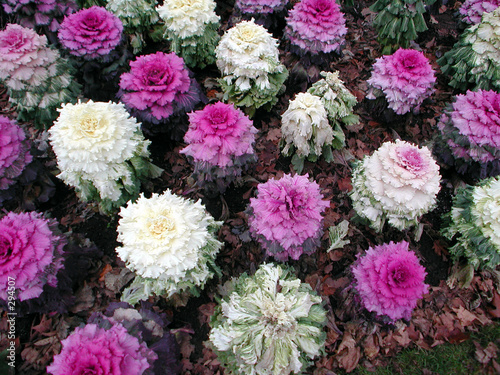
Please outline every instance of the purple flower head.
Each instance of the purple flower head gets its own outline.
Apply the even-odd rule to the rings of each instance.
[[[0,299],[6,300],[8,281],[14,279],[17,297],[21,301],[39,297],[43,290],[44,285],[57,286],[56,274],[63,266],[63,249],[66,244],[66,238],[57,234],[57,221],[43,218],[41,214],[30,212],[17,214],[10,212],[0,220]]]
[[[58,37],[62,45],[73,55],[89,60],[97,59],[107,55],[118,46],[121,41],[123,28],[121,20],[103,7],[93,6],[65,17],[61,25],[58,33]]]
[[[408,112],[413,108],[418,110],[422,102],[433,93],[435,80],[434,71],[428,60],[422,52],[414,50],[400,48],[394,54],[383,56],[377,59],[373,67],[372,75],[367,81],[372,87],[383,92],[389,105],[397,114],[404,114]],[[370,99],[374,99],[373,93],[371,92],[366,96]]]
[[[50,31],[56,31],[60,25],[59,22],[63,17],[76,11],[79,8],[74,0],[3,0],[2,3],[5,12],[9,14],[16,14],[19,19],[19,23],[24,27],[33,28],[37,26],[48,26]]]
[[[151,357],[157,357],[146,344],[128,333],[126,329],[120,324],[114,324],[108,329],[102,328],[95,324],[88,324],[83,327],[77,327],[62,343],[62,351],[54,357],[54,362],[47,367],[47,373],[54,375],[88,375],[93,374],[134,375],[140,375],[151,366],[149,362]]]
[[[121,89],[119,93],[121,100],[133,113],[138,118],[153,122],[158,122],[166,119],[173,114],[181,110],[191,110],[200,99],[199,95],[182,58],[173,53],[156,52],[155,54],[143,55],[130,62],[131,72],[121,74],[119,85]]]
[[[285,261],[289,258],[298,259],[303,252],[309,253],[315,250],[318,245],[322,230],[323,219],[322,214],[329,205],[328,201],[323,200],[319,185],[315,182],[310,182],[307,175],[284,175],[280,180],[272,179],[257,186],[258,194],[256,198],[250,198],[250,212],[249,219],[250,233],[259,241],[269,254],[279,260]]]
[[[391,243],[368,248],[367,252],[356,261],[352,268],[355,281],[355,288],[360,296],[362,304],[368,311],[374,312],[380,316],[387,316],[394,321],[402,318],[410,320],[412,311],[416,306],[417,302],[428,290],[428,285],[424,283],[426,274],[425,269],[420,263],[414,252],[408,250],[408,242]]]
[[[30,153],[30,146],[23,130],[13,121],[4,116],[0,116],[0,190],[4,190],[11,186],[21,174],[28,163],[29,164],[32,160],[32,156]]]
[[[465,0],[459,9],[459,12],[462,17],[462,21],[469,24],[477,24],[481,22],[482,14],[491,12],[500,6],[500,0]]]
[[[287,18],[287,25],[285,30],[285,34],[292,44],[307,52],[314,54],[322,52],[328,53],[334,51],[339,51],[341,46],[345,43],[345,36],[347,32],[344,16],[335,0],[302,0],[294,5]]]
[[[220,102],[214,104],[208,105],[202,110],[188,113],[190,125],[189,129],[184,137],[184,141],[189,144],[180,152],[193,157],[195,162],[205,162],[220,168],[233,167],[235,159],[244,155],[254,154],[253,145],[257,131],[253,125],[252,121],[239,109],[235,108],[233,104],[227,104]]]
[[[235,5],[243,14],[267,14],[275,12],[280,11],[285,8],[288,1],[284,0],[236,0]]]
[[[493,164],[500,165],[500,94],[492,90],[478,90],[477,92],[468,90],[466,94],[457,95],[453,104],[441,117],[438,127],[441,132],[441,137],[450,149],[454,159],[458,159],[459,163],[464,162],[464,168],[461,172],[465,171],[467,164],[479,163],[481,169],[490,169],[487,164]]]

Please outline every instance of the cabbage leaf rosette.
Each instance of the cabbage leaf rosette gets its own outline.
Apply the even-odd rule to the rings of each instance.
[[[386,221],[395,228],[402,230],[419,225],[420,217],[434,208],[436,197],[440,189],[441,177],[439,171],[439,167],[426,146],[419,147],[405,141],[397,140],[393,142],[386,142],[370,156],[365,156],[363,160],[356,163],[353,169],[352,182],[353,189],[350,194],[354,209],[359,217],[367,219],[371,227],[378,232],[381,232]]]
[[[203,288],[207,280],[220,272],[215,263],[215,257],[223,244],[215,237],[222,223],[215,221],[202,204],[173,194],[170,190],[166,190],[162,195],[154,194],[148,199],[142,194],[136,202],[129,202],[126,207],[121,207],[118,228],[118,241],[124,245],[116,248],[118,255],[136,275],[132,284],[123,292],[122,300],[133,305],[140,300],[145,300],[152,295],[163,295],[168,298],[174,294],[184,292],[198,295],[198,288]]]
[[[452,210],[444,218],[445,225],[442,230],[443,235],[448,239],[457,241],[448,251],[457,262],[462,258],[466,258],[472,278],[474,269],[485,269],[494,270],[500,263],[500,177],[496,176],[480,181],[477,186],[467,186],[458,190],[453,200]]]
[[[253,276],[249,276],[245,273],[238,278],[230,281],[223,286],[221,301],[211,318],[211,330],[209,338],[227,374],[282,375],[303,373],[314,358],[322,353],[326,337],[323,328],[326,322],[326,312],[322,305],[322,300],[307,283],[303,283],[293,274],[292,270],[284,266],[263,263]]]
[[[107,214],[111,213],[130,199],[135,199],[139,193],[141,179],[158,177],[162,170],[150,162],[148,147],[151,142],[145,139],[140,129],[140,123],[128,114],[123,104],[110,102],[94,102],[90,99],[87,103],[65,104],[59,109],[60,115],[49,131],[49,139],[57,159],[58,168],[62,171],[58,176],[67,184],[75,188],[77,192],[84,201],[96,200],[102,212]]]
[[[215,12],[216,4],[214,0],[192,0],[188,1],[180,0],[165,0],[162,5],[156,8],[159,15],[164,21],[164,37],[171,42],[170,48],[185,60],[187,66],[202,68],[215,63],[215,49],[220,39],[218,32],[220,24],[219,20],[220,18]]]
[[[224,93],[224,100],[228,100],[238,107],[244,107],[247,114],[252,117],[256,110],[261,107],[268,109],[272,108],[278,101],[278,97],[284,90],[283,84],[289,75],[285,66],[279,60],[278,40],[274,38],[264,27],[252,21],[242,21],[225,32],[215,50],[217,66],[223,76],[219,81]]]

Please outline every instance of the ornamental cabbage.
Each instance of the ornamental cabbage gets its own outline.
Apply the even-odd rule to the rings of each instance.
[[[67,241],[57,228],[58,224],[56,220],[44,218],[42,214],[34,212],[17,213],[9,212],[0,219],[0,299],[7,301],[8,297],[7,290],[9,280],[15,279],[15,299],[22,301],[38,298],[42,293],[45,286],[56,287],[58,283],[57,274],[59,270],[63,268],[63,259],[64,247]]]
[[[367,96],[368,99],[374,99],[379,96],[384,96],[388,103],[389,108],[393,109],[399,115],[405,114],[411,110],[418,111],[422,102],[434,92],[434,86],[436,79],[434,72],[428,60],[422,52],[414,50],[399,48],[394,54],[376,59],[371,76],[367,81],[371,88]]]
[[[18,23],[24,27],[32,29],[42,26],[47,26],[51,32],[56,32],[60,26],[60,22],[63,17],[76,11],[78,7],[74,0],[2,0],[1,2],[5,13],[15,15]]]
[[[282,153],[286,156],[294,155],[293,163],[297,172],[301,174],[304,158],[314,162],[325,151],[326,155],[331,155],[331,147],[334,140],[334,131],[329,123],[326,110],[320,97],[307,93],[298,93],[295,97],[295,99],[290,101],[288,109],[282,114],[281,129],[282,137],[280,142],[282,149]],[[327,161],[331,161],[330,157]]]
[[[78,327],[65,339],[61,342],[62,346],[61,352],[55,356],[52,364],[47,367],[47,372],[52,375],[85,374],[141,375],[151,367],[157,356],[152,350],[147,347],[146,343],[128,333],[126,328],[120,323],[110,324],[108,320],[103,320],[101,324],[89,323],[82,327]]]
[[[500,6],[500,0],[465,0],[459,9],[459,13],[461,16],[462,21],[468,24],[476,24],[481,22],[482,14],[491,12]]]
[[[195,167],[193,175],[202,187],[207,182],[215,182],[221,192],[236,178],[241,176],[243,170],[247,168],[249,164],[257,160],[254,149],[255,135],[258,132],[253,123],[241,110],[236,108],[231,104],[219,102],[206,106],[201,110],[189,113],[189,128],[184,137],[187,146],[179,152],[187,155]]]
[[[106,9],[120,19],[123,25],[124,33],[127,34],[130,39],[130,43],[133,48],[134,54],[140,53],[145,44],[145,36],[154,25],[157,24],[160,18],[155,8],[157,4],[156,0],[107,0]]]
[[[222,223],[215,221],[211,215],[207,213],[200,201],[194,202],[174,194],[167,189],[162,195],[154,194],[149,199],[141,195],[135,203],[131,201],[120,210],[120,219],[118,225],[118,240],[123,245],[115,249],[118,255],[136,275],[134,282],[123,292],[122,301],[134,304],[139,300],[145,300],[153,294],[169,297],[180,292],[197,294],[199,288],[203,288],[207,280],[220,272],[214,261],[222,243],[217,240],[217,232]]]
[[[426,146],[421,148],[405,141],[397,140],[393,142],[386,142],[370,156],[366,156],[360,161],[355,164],[351,181],[353,188],[350,194],[354,209],[360,217],[368,220],[372,228],[378,232],[382,231],[386,220],[397,229],[402,230],[418,225],[420,217],[434,208],[436,197],[440,189],[440,180],[439,167]]]
[[[471,26],[464,31],[459,41],[436,62],[441,66],[441,70],[445,75],[452,76],[449,85],[462,91],[469,89],[475,91],[479,89],[488,90],[492,89],[496,91],[500,90],[500,51],[500,12],[500,8],[498,8],[489,13],[483,13],[481,22]]]
[[[320,244],[320,239],[323,232],[323,221],[322,214],[329,205],[329,202],[323,199],[319,186],[316,182],[310,182],[307,175],[285,175],[279,179],[271,179],[257,186],[258,193],[256,198],[251,198],[248,210],[249,218],[250,233],[264,248],[269,255],[281,261],[286,261],[290,257],[296,261],[304,253],[312,253]]]
[[[288,1],[284,0],[235,0],[235,7],[243,14],[250,14],[254,15],[259,14],[268,14],[281,11],[285,8]]]
[[[410,320],[412,311],[416,307],[418,299],[428,292],[428,285],[423,282],[426,275],[425,268],[421,266],[415,253],[408,249],[409,244],[405,240],[396,244],[392,242],[369,248],[367,252],[358,258],[352,267],[352,273],[354,277],[354,287],[360,297],[363,307],[379,316],[387,316],[392,322],[401,319]]]
[[[58,168],[62,172],[57,176],[67,184],[75,188],[77,192],[84,201],[96,200],[104,213],[111,213],[130,199],[134,199],[138,196],[141,181],[150,177],[158,177],[162,170],[149,162],[148,146],[151,141],[145,140],[140,128],[140,123],[128,114],[123,104],[110,102],[94,102],[90,99],[87,103],[65,104],[60,110],[60,116],[49,131],[49,140],[56,156]]]
[[[373,23],[378,35],[378,41],[383,48],[382,54],[390,54],[399,48],[408,48],[411,42],[417,39],[419,33],[428,30],[423,14],[426,12],[426,7],[433,4],[436,0],[404,0],[400,1],[384,0],[377,0],[370,6],[370,10],[377,13]]]
[[[15,183],[22,173],[25,168],[32,160],[32,156],[30,152],[31,145],[23,129],[18,126],[16,122],[11,120],[5,116],[0,116],[0,190],[5,190]]]
[[[135,60],[130,62],[130,71],[121,75],[120,79],[118,96],[134,116],[141,120],[156,124],[168,119],[170,116],[192,110],[200,100],[200,94],[195,80],[190,78],[189,73],[184,64],[184,60],[173,53],[167,54],[159,51],[153,54],[138,56]]]
[[[8,24],[4,30],[0,31],[0,80],[7,89],[9,100],[16,108],[18,112],[18,120],[25,121],[33,121],[37,127],[50,127],[57,116],[57,109],[62,103],[74,101],[79,93],[80,87],[72,77],[72,69],[67,60],[62,58],[56,49],[49,47],[46,36],[38,35],[34,30],[15,24]]]
[[[58,37],[63,47],[67,49],[72,55],[88,60],[92,60],[105,57],[119,45],[122,39],[123,25],[120,19],[103,7],[93,6],[65,17],[58,31]]]
[[[278,40],[272,37],[270,33],[263,27],[252,21],[242,21],[225,32],[216,49],[217,66],[222,74],[223,78],[219,80],[224,93],[224,99],[234,103],[238,107],[244,107],[251,118],[257,109],[261,107],[269,109],[277,103],[278,97],[284,90],[283,84],[288,76],[288,72],[284,65],[279,62]]]
[[[215,63],[215,49],[220,38],[218,34],[219,22],[219,16],[216,15],[215,10],[216,4],[214,0],[193,0],[189,1],[179,0],[165,0],[162,6],[157,7],[158,13],[165,23],[165,28],[164,37],[171,42],[171,49],[185,60],[187,66],[192,68],[196,67],[203,68],[207,65]]]
[[[347,32],[344,16],[335,0],[301,0],[294,5],[286,19],[287,25],[284,32],[285,36],[298,51],[309,53],[315,55],[322,53],[339,52],[343,44],[345,44],[345,36]]]
[[[279,265],[262,264],[252,277],[244,273],[237,279],[233,279],[222,288],[221,302],[211,319],[211,328],[209,339],[214,348],[223,367],[231,374],[246,374],[265,375],[270,374],[283,375],[303,373],[315,357],[321,354],[326,338],[323,328],[326,322],[326,312],[322,306],[322,299],[313,291],[309,284],[303,283],[293,275],[292,270]]]
[[[454,165],[457,171],[462,174],[469,174],[483,178],[500,174],[500,94],[492,90],[478,90],[477,92],[469,91],[464,95],[460,94],[455,97],[452,105],[448,105],[440,119],[438,126],[440,133],[434,152],[449,165]]]
[[[456,242],[448,251],[458,263],[461,257],[466,258],[468,264],[475,269],[485,269],[494,270],[500,263],[500,176],[484,179],[476,186],[467,186],[459,189],[453,200],[453,205],[451,211],[445,215],[445,223],[442,232],[445,237]]]

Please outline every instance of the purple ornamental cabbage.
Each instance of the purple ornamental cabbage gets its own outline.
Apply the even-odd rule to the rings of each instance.
[[[58,37],[62,45],[73,55],[88,60],[98,59],[106,56],[120,44],[122,37],[123,25],[120,19],[103,7],[93,6],[65,17],[61,25],[58,33]]]
[[[25,27],[34,29],[37,26],[48,26],[49,30],[53,32],[57,31],[60,25],[60,21],[63,17],[76,11],[79,8],[74,0],[2,0],[1,2],[5,12],[8,14],[13,14],[17,16],[19,24]]]
[[[200,93],[195,80],[190,78],[189,71],[186,67],[182,58],[173,53],[156,52],[155,54],[143,55],[130,62],[131,72],[121,74],[119,86],[120,90],[118,94],[121,100],[134,116],[143,121],[154,123],[159,123],[168,119],[171,115],[192,110],[200,100]]]
[[[287,18],[287,25],[285,31],[285,35],[290,41],[292,45],[297,47],[302,51],[309,52],[314,55],[319,53],[340,52],[340,48],[345,42],[346,29],[344,15],[340,10],[340,6],[333,0],[302,0],[294,5]]]
[[[257,197],[250,199],[248,220],[251,234],[264,248],[269,255],[280,261],[286,261],[290,257],[296,260],[304,253],[311,253],[318,247],[323,230],[323,221],[322,214],[330,202],[323,200],[319,185],[315,182],[310,182],[307,175],[284,175],[280,180],[272,179],[257,186]]]
[[[18,126],[15,122],[4,116],[0,116],[0,190],[6,190],[13,184],[22,173],[24,169],[32,160],[32,156],[30,153],[30,145],[26,137],[24,130]]]
[[[491,12],[500,6],[500,0],[465,0],[459,9],[459,12],[462,17],[462,21],[468,24],[477,24],[481,22],[482,14]]]
[[[430,96],[434,91],[434,84],[436,80],[432,67],[428,59],[422,52],[410,49],[405,49],[399,48],[394,54],[383,56],[375,60],[371,77],[366,81],[371,87],[369,92],[366,97],[369,99],[374,99],[378,96],[384,95],[388,103],[389,108],[393,109],[397,114],[401,115],[406,113],[413,109],[417,111],[424,100]]]
[[[7,300],[7,288],[9,280],[15,280],[15,291],[17,301],[23,301],[36,298],[40,296],[45,285],[56,287],[58,282],[56,275],[63,266],[63,249],[67,242],[65,237],[58,234],[57,221],[50,219],[45,219],[41,214],[34,212],[18,213],[10,212],[0,219],[0,299]]]
[[[369,248],[367,252],[356,261],[352,267],[355,283],[354,287],[359,294],[363,306],[369,311],[374,312],[379,316],[388,316],[392,322],[402,318],[407,320],[411,320],[411,314],[417,303],[428,290],[428,285],[423,282],[426,275],[425,268],[421,266],[415,253],[408,249],[408,242],[403,241],[398,243],[392,242]]]
[[[267,14],[280,11],[285,8],[285,7],[288,2],[289,1],[283,0],[236,0],[235,5],[243,14]]]
[[[443,158],[445,163],[454,165],[459,173],[468,173],[479,174],[480,179],[500,174],[500,94],[492,90],[479,90],[457,95],[453,104],[448,106],[441,117],[438,126],[440,133],[440,143],[446,147],[437,153]]]

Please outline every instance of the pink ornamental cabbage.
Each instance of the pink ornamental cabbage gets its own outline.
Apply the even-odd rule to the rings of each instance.
[[[120,19],[103,7],[93,6],[89,8],[84,9],[65,17],[61,25],[58,33],[58,37],[63,47],[69,50],[70,54],[89,60],[97,59],[106,56],[118,46],[122,39],[123,25]]]
[[[459,12],[462,17],[462,21],[469,24],[477,24],[481,22],[482,14],[491,12],[500,6],[500,0],[465,0],[459,9]]]
[[[249,208],[249,220],[250,232],[262,245],[270,255],[281,261],[285,261],[289,258],[298,259],[303,252],[310,253],[314,251],[319,244],[323,223],[322,214],[329,205],[328,201],[322,199],[319,185],[315,182],[310,182],[307,175],[285,175],[279,180],[272,179],[257,186],[258,194],[256,198],[251,198]]]
[[[465,172],[469,166],[479,163],[480,169],[496,171],[497,175],[500,170],[500,94],[492,90],[478,90],[477,92],[469,91],[465,94],[457,95],[453,104],[442,114],[438,127],[441,132],[441,137],[450,150],[457,166],[463,164],[459,169],[459,172]]]
[[[418,110],[423,101],[431,95],[434,91],[434,84],[436,80],[433,69],[428,60],[422,52],[414,50],[399,48],[394,54],[383,56],[377,59],[373,67],[372,75],[367,81],[372,87],[367,96],[368,99],[376,99],[372,89],[381,90],[385,96],[390,108],[400,115],[408,112],[412,109]]]
[[[30,146],[23,130],[15,122],[4,116],[0,116],[0,190],[4,190],[11,186],[21,174],[28,163],[29,164],[32,160],[32,156],[30,153]]]
[[[66,244],[66,240],[64,236],[57,234],[57,221],[43,218],[41,214],[33,212],[21,213],[10,212],[0,220],[0,299],[7,300],[7,291],[8,281],[14,279],[15,281],[16,298],[20,301],[36,298],[40,296],[46,284],[53,287],[57,287],[57,273],[63,266],[63,249]]]
[[[155,123],[159,122],[180,111],[190,111],[199,101],[199,95],[191,78],[182,58],[173,53],[156,52],[155,54],[143,55],[130,62],[131,72],[121,74],[119,86],[121,90],[118,94],[124,104],[132,111],[133,115],[141,119]]]
[[[285,31],[285,36],[290,40],[291,44],[300,48],[301,50],[315,54],[322,52],[328,53],[334,51],[340,51],[341,46],[345,43],[345,37],[347,30],[345,23],[344,15],[340,10],[340,6],[333,0],[302,0],[295,4],[286,20],[287,24]]]
[[[235,108],[233,104],[227,104],[219,102],[214,104],[208,105],[202,110],[188,113],[190,125],[189,129],[184,137],[184,141],[189,144],[180,152],[193,157],[195,162],[207,163],[220,168],[225,168],[234,166],[235,160],[244,155],[254,155],[253,145],[257,131],[252,122],[240,109]]]
[[[151,367],[148,358],[152,356],[157,357],[146,344],[127,332],[122,324],[114,324],[108,329],[101,328],[96,324],[88,324],[83,327],[77,327],[66,339],[61,342],[62,346],[61,352],[55,356],[52,364],[47,367],[47,373],[54,375],[88,375],[92,374],[133,375],[142,375],[146,369]]]
[[[285,8],[288,1],[284,0],[236,0],[235,5],[243,14],[268,14],[280,11]]]
[[[34,29],[37,26],[48,26],[49,30],[55,32],[59,27],[59,21],[65,16],[74,12],[78,9],[78,6],[74,0],[1,0],[5,12],[9,14],[15,14],[19,20],[18,22],[23,26]]]
[[[425,269],[420,263],[414,252],[408,250],[408,242],[391,243],[368,248],[367,252],[356,261],[352,269],[355,281],[355,288],[359,294],[363,306],[369,311],[374,312],[380,316],[387,316],[393,321],[403,318],[410,321],[412,311],[416,307],[418,299],[428,292],[428,285],[424,283],[426,274]]]

